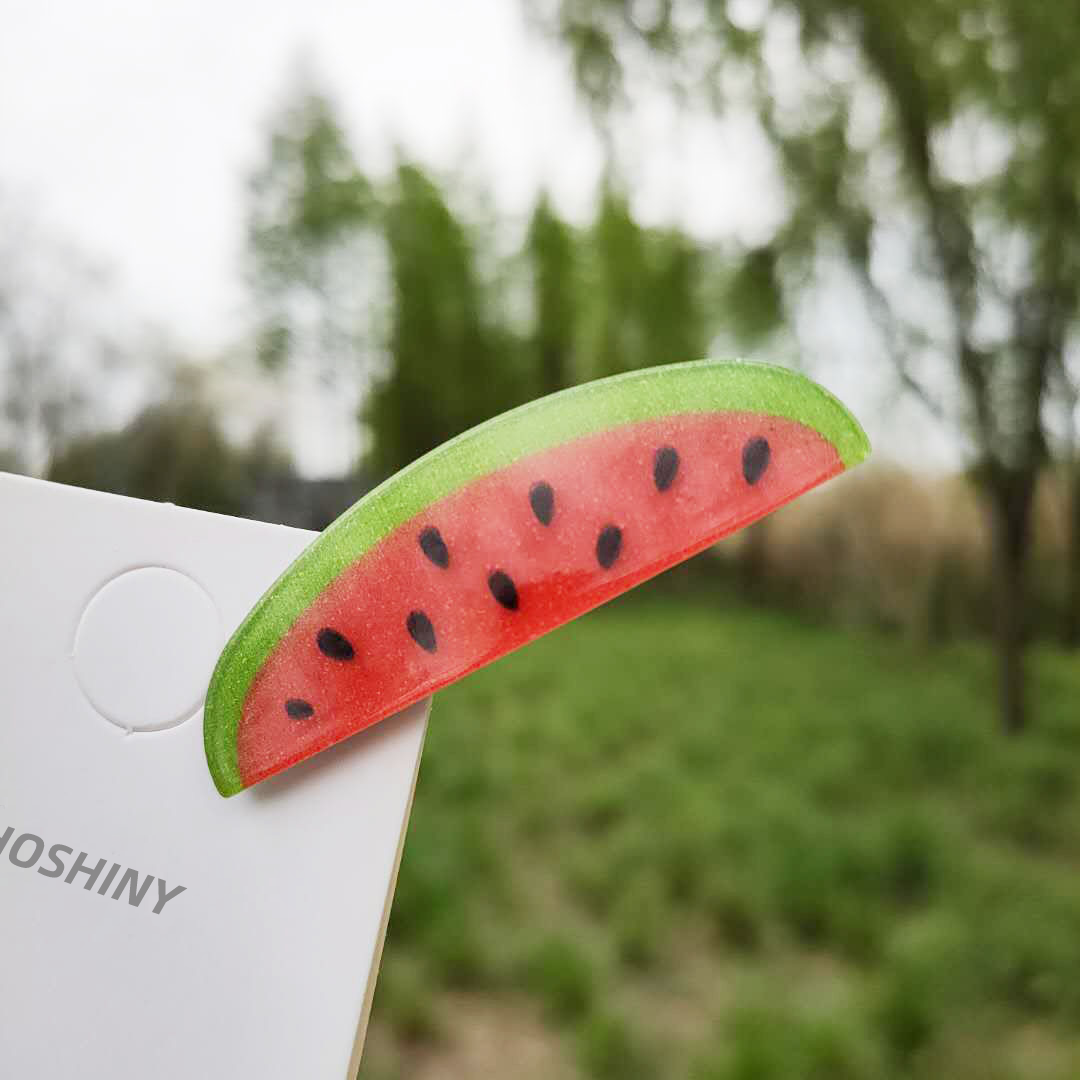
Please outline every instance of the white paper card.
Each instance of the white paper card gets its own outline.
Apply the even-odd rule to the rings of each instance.
[[[355,1070],[430,704],[425,702],[238,796],[223,800],[214,788],[203,757],[201,701],[217,653],[255,601],[312,538],[310,533],[0,475],[0,661],[4,707],[0,717],[0,1076],[36,1080],[81,1076],[128,1080],[341,1080]]]

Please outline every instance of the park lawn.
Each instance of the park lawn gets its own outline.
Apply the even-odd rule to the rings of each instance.
[[[978,643],[935,646],[830,627],[654,587],[584,618],[437,695],[374,1008],[362,1080],[465,1077],[774,1080],[916,1077],[1046,1080],[1080,1077],[1080,659],[1043,647],[1032,655],[1032,690],[1039,714],[1030,733],[1009,740],[994,729],[992,657]]]

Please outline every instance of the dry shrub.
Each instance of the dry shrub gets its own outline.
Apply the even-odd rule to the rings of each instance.
[[[936,639],[958,633],[985,632],[992,626],[991,551],[985,510],[974,486],[966,476],[921,474],[890,466],[867,466],[804,497],[717,547],[721,556],[756,594],[842,621],[900,630]],[[1031,629],[1050,634],[1060,618],[1066,518],[1060,481],[1049,473],[1040,485],[1036,505],[1035,543],[1033,547]]]

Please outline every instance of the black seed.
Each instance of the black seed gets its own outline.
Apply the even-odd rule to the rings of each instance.
[[[658,449],[654,456],[653,473],[654,481],[658,491],[663,492],[669,489],[674,481],[679,467],[680,460],[678,452],[672,446],[665,446]]]
[[[424,529],[418,536],[420,546],[425,555],[436,565],[444,569],[449,566],[449,554],[448,549],[438,529],[432,526]]]
[[[768,441],[764,437],[758,436],[750,439],[744,446],[742,454],[742,466],[744,478],[749,485],[755,485],[768,468],[771,457],[771,451]]]
[[[341,661],[349,661],[355,658],[355,651],[353,646],[347,638],[339,632],[330,628],[323,628],[318,632],[317,643],[319,650],[328,658]]]
[[[596,542],[596,557],[601,566],[606,569],[610,568],[618,558],[621,549],[622,533],[621,528],[608,523],[601,531]]]
[[[301,699],[289,699],[285,705],[285,710],[288,716],[292,719],[305,719],[311,717],[314,713],[314,707],[308,702]]]
[[[488,577],[488,585],[491,592],[498,603],[508,610],[517,610],[519,603],[518,595],[515,584],[507,574],[500,570],[496,570]]]
[[[407,618],[407,630],[416,643],[427,652],[435,652],[437,647],[435,631],[431,621],[423,611],[412,611]]]
[[[529,495],[530,504],[537,519],[545,526],[550,525],[554,512],[554,491],[549,483],[542,481],[536,483],[531,487]]]

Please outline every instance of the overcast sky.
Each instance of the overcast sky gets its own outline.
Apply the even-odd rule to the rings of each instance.
[[[601,161],[598,144],[577,102],[561,59],[526,30],[516,0],[363,0],[331,3],[324,0],[162,0],[131,2],[120,0],[0,0],[4,31],[0,36],[0,181],[117,269],[149,311],[198,344],[214,343],[225,333],[238,302],[237,270],[243,215],[244,178],[261,151],[265,121],[302,55],[336,97],[366,166],[384,167],[396,140],[422,160],[448,168],[466,160],[470,174],[488,179],[505,211],[524,213],[539,184],[551,185],[567,212],[581,214],[593,192]],[[724,137],[673,131],[665,112],[641,123],[648,151],[634,166],[639,209],[658,221],[675,217],[705,233],[762,220],[763,164],[725,153]]]
[[[395,142],[429,165],[451,169],[465,163],[469,175],[490,184],[502,212],[523,216],[540,185],[550,186],[562,208],[576,218],[586,214],[601,167],[601,153],[560,57],[525,27],[517,0],[138,0],[0,0],[0,187],[112,268],[133,309],[160,323],[188,348],[213,349],[229,343],[243,328],[243,294],[240,279],[245,177],[261,154],[266,121],[302,55],[336,98],[365,167],[377,171],[388,166]],[[681,122],[658,102],[642,110],[626,140],[639,151],[629,163],[636,209],[647,221],[677,221],[705,238],[736,233],[750,240],[767,228],[777,205],[767,157],[749,125]],[[337,468],[333,445],[301,447],[309,471]]]

